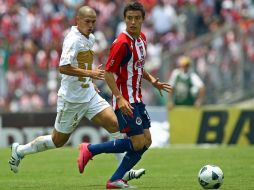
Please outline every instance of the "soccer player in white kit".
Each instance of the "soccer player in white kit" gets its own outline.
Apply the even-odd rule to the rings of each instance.
[[[74,131],[83,117],[85,117],[96,124],[101,126],[109,132],[112,139],[122,138],[122,135],[119,131],[117,119],[113,110],[106,100],[101,97],[95,89],[92,79],[100,80],[104,80],[104,70],[99,67],[92,69],[93,57],[93,53],[92,48],[95,42],[95,38],[92,32],[94,28],[96,20],[96,14],[94,10],[88,6],[84,6],[79,9],[76,17],[77,21],[77,26],[72,26],[70,31],[65,38],[63,43],[62,54],[60,59],[59,70],[62,76],[60,88],[58,92],[57,113],[53,131],[51,135],[42,136],[38,137],[28,144],[22,145],[16,142],[12,144],[12,151],[9,163],[11,170],[15,173],[17,173],[19,164],[22,158],[27,155],[55,148],[62,147],[68,140],[73,131]],[[126,173],[126,180],[137,178],[144,174],[144,169],[132,170]]]

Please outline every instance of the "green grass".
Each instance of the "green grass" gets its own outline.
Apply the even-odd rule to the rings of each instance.
[[[172,147],[160,149],[150,149],[143,157],[137,168],[144,167],[147,171],[145,176],[138,180],[132,180],[130,184],[138,187],[138,189],[178,190],[202,190],[197,181],[197,174],[202,165],[209,164],[215,164],[221,167],[225,176],[224,183],[221,190],[254,190],[254,147],[214,147],[210,148],[194,147],[178,147],[172,146]],[[115,169],[116,165],[116,160],[114,156],[104,154],[96,157],[90,162],[85,170],[84,174],[79,174],[76,164],[76,158],[78,153],[77,149],[69,148],[64,148],[56,150],[52,150],[37,154],[27,156],[22,162],[20,166],[20,170],[18,174],[13,174],[10,170],[7,162],[9,158],[10,149],[0,149],[0,190],[10,190],[14,189],[20,190],[24,189],[39,190],[43,189],[48,190],[87,190],[93,190],[105,189],[105,184],[107,180],[111,175]]]

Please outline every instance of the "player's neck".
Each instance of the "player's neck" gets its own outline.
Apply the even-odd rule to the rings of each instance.
[[[89,34],[85,34],[79,27],[77,27],[78,31],[86,38],[89,39],[90,32]]]
[[[81,33],[85,38],[89,39],[89,37],[90,33],[89,35],[82,33]]]
[[[136,39],[140,36],[140,32],[138,33],[133,33],[129,31],[126,32],[134,39]]]

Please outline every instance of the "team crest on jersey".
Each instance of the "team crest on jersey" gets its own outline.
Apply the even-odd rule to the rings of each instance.
[[[137,125],[141,125],[142,123],[142,119],[139,117],[136,118],[136,123]]]
[[[134,67],[136,71],[138,68],[143,68],[145,63],[145,60],[143,58],[138,60],[134,63]]]

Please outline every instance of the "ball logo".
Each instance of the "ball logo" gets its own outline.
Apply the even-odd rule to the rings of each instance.
[[[204,165],[200,170],[198,174],[198,180],[201,186],[205,189],[217,189],[223,184],[224,176],[224,175],[222,171],[218,166],[212,165]]]
[[[141,125],[142,123],[142,119],[139,117],[136,118],[136,123],[137,125]]]

